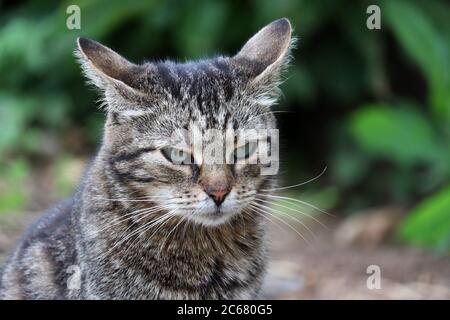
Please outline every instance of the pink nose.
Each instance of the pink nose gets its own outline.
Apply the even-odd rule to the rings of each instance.
[[[225,199],[229,192],[229,190],[215,190],[207,193],[213,199],[217,206],[219,206]]]

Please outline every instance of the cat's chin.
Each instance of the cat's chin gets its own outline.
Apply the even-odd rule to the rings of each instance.
[[[188,213],[187,217],[189,220],[197,224],[208,227],[219,227],[227,223],[235,216],[241,213],[241,208],[226,201],[222,206],[218,206],[210,204],[194,212]]]
[[[238,213],[234,212],[224,212],[220,210],[220,208],[218,208],[218,210],[215,212],[199,214],[194,214],[189,216],[188,219],[197,224],[199,224],[206,227],[220,227],[220,226],[225,224],[230,221],[230,219]]]

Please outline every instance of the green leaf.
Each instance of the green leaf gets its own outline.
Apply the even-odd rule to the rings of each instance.
[[[407,165],[416,163],[420,161],[436,162],[442,159],[442,154],[444,151],[437,142],[434,132],[426,118],[413,109],[393,109],[383,105],[374,104],[364,106],[353,114],[350,119],[350,131],[353,137],[362,149],[372,156],[377,156],[386,157],[399,163]]]
[[[412,2],[399,0],[397,1],[389,1],[383,2],[383,7],[382,11],[390,27],[393,31],[400,44],[409,57],[415,61],[425,74],[429,83],[430,91],[430,99],[431,105],[436,115],[445,119],[450,120],[450,49],[444,37],[438,30],[431,19]]]
[[[431,246],[441,251],[450,249],[450,185],[443,189],[443,190],[427,199],[417,206],[403,222],[398,231],[398,237],[402,240],[414,245],[425,246]]]

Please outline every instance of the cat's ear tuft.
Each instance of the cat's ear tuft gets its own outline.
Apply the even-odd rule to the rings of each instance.
[[[288,19],[284,18],[274,21],[263,28],[251,38],[247,42],[233,59],[239,66],[248,72],[253,81],[257,82],[261,80],[269,81],[276,80],[284,66],[288,63],[290,51],[292,47],[293,41],[291,36],[292,32],[291,24]]]
[[[131,91],[138,89],[137,75],[140,73],[140,66],[133,64],[109,48],[95,41],[85,38],[80,37],[77,39],[78,49],[75,53],[79,60],[86,76],[94,85],[105,91],[111,86],[120,89],[120,90]]]

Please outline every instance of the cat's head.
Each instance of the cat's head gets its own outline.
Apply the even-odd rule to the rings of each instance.
[[[252,37],[234,57],[219,57],[194,62],[176,63],[170,61],[133,64],[110,49],[92,40],[79,38],[77,54],[88,79],[102,91],[107,115],[101,156],[110,178],[115,181],[116,189],[127,199],[147,198],[164,211],[174,213],[205,225],[218,225],[225,222],[231,217],[242,212],[263,190],[267,189],[278,168],[277,133],[275,119],[270,108],[277,100],[279,93],[280,74],[287,64],[292,43],[290,22],[286,19],[280,19],[269,24]]]

